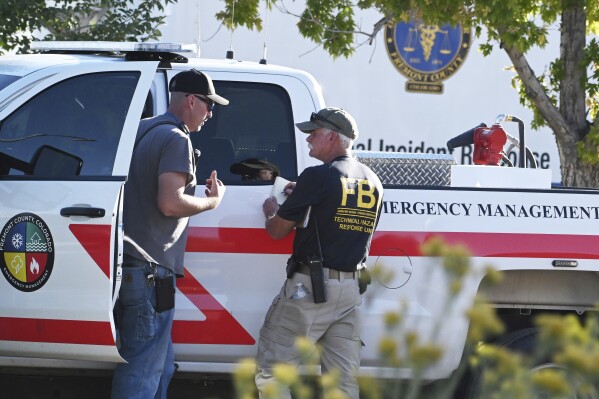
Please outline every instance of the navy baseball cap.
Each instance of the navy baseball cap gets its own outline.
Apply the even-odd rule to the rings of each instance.
[[[191,69],[179,73],[172,78],[169,84],[169,92],[180,92],[205,96],[211,100],[221,105],[228,105],[230,101],[216,94],[212,80],[208,75],[195,69]]]

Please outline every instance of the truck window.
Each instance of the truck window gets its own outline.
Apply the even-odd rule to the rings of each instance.
[[[264,182],[243,180],[241,175],[232,173],[230,169],[232,165],[248,159],[255,158],[274,164],[279,168],[281,177],[294,180],[297,176],[297,169],[293,117],[290,98],[285,89],[274,84],[226,81],[214,81],[216,92],[231,101],[227,106],[216,106],[212,117],[202,128],[200,133],[191,134],[191,140],[195,148],[201,151],[197,169],[197,181],[204,181],[209,175],[211,170],[217,170],[220,179],[227,184],[237,185],[258,184],[269,184],[273,182]]]
[[[32,175],[40,177],[107,176],[111,176],[115,157],[126,116],[140,75],[136,72],[112,72],[82,75],[60,82],[38,94],[6,118],[0,122],[0,175]],[[75,165],[75,161],[79,162],[79,168],[67,168],[63,165]],[[40,167],[36,162],[43,162],[44,167]],[[69,173],[73,176],[61,176]]]
[[[19,76],[0,74],[0,90],[1,90],[20,78]]]

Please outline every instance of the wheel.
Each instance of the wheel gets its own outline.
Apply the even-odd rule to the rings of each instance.
[[[512,351],[526,355],[532,356],[536,347],[538,332],[538,328],[527,328],[511,332],[492,343],[497,346],[507,348]],[[460,389],[456,398],[465,399],[479,399],[480,395],[483,372],[482,368],[468,371],[462,381]],[[548,359],[539,359],[529,372],[534,373],[549,369],[553,369],[562,372],[568,372],[564,367],[552,362]],[[585,396],[581,396],[574,394],[568,398],[575,399],[598,399],[595,392]],[[530,399],[549,399],[545,394],[539,394]],[[580,384],[576,381],[569,381],[574,387]]]

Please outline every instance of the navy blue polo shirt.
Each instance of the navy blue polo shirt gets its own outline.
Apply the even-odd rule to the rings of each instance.
[[[284,219],[297,222],[302,222],[309,207],[311,207],[311,216],[307,228],[297,228],[294,243],[294,255],[302,258],[320,255],[316,233],[317,225],[324,266],[341,271],[355,271],[358,264],[364,260],[368,253],[372,236],[378,222],[383,192],[382,184],[374,172],[351,157],[346,155],[335,158],[331,162],[305,169],[298,178],[296,186],[292,193],[279,209],[277,214]]]

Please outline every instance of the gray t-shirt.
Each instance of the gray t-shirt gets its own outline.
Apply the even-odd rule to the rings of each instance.
[[[167,113],[159,116],[142,120],[137,131],[138,137],[151,126],[163,121],[171,121],[175,124],[163,124],[153,128],[139,141],[133,153],[128,179],[124,191],[124,211],[123,218],[125,239],[124,254],[139,259],[157,263],[171,270],[177,275],[183,276],[183,260],[187,238],[188,217],[179,218],[166,216],[158,209],[157,196],[159,175],[166,172],[182,172],[188,175],[185,194],[194,195],[196,186],[194,153],[189,136],[175,125],[182,125],[173,114]]]

